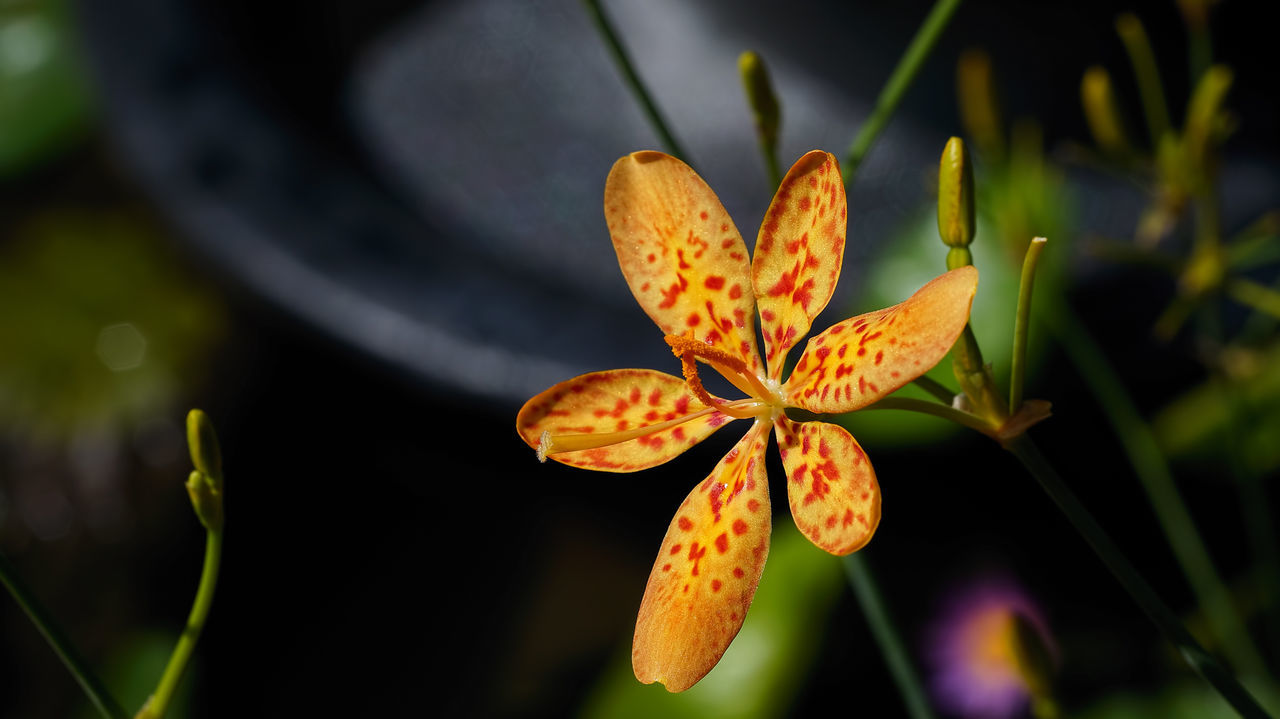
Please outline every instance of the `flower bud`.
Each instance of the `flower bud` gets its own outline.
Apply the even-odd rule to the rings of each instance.
[[[1001,127],[1001,114],[989,55],[983,50],[974,49],[963,52],[957,64],[957,97],[961,121],[967,135],[972,138],[978,151],[988,160],[1001,158],[1004,151],[1004,137]]]
[[[1095,142],[1101,150],[1110,155],[1124,155],[1130,153],[1130,147],[1119,111],[1110,76],[1102,66],[1094,66],[1085,71],[1081,84],[1081,99],[1086,120]]]
[[[195,512],[200,522],[208,529],[214,531],[220,530],[223,525],[223,505],[221,487],[221,482],[215,480],[199,470],[193,470],[185,484]]]
[[[966,248],[972,243],[976,231],[973,169],[964,143],[959,137],[950,137],[941,157],[939,173],[938,216],[938,227],[941,238],[946,245],[953,248]]]
[[[754,51],[745,51],[740,55],[738,63],[741,79],[760,140],[765,146],[771,148],[776,145],[781,119],[780,107],[766,67],[762,58]]]
[[[202,410],[192,408],[187,417],[187,438],[192,461],[197,470],[220,482],[222,478],[222,462],[217,437],[211,422]]]

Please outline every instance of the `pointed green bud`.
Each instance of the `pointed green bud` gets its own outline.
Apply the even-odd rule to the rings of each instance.
[[[984,155],[984,159],[997,161],[1004,153],[1004,136],[1001,126],[1001,115],[990,58],[984,50],[970,49],[961,54],[957,66],[957,97],[961,121],[967,135],[973,138],[978,151]]]
[[[220,530],[223,525],[223,507],[221,482],[198,470],[193,470],[185,484],[192,503],[193,508],[200,522],[208,529],[214,531]]]
[[[745,51],[740,55],[738,63],[741,79],[761,144],[771,149],[776,145],[781,121],[780,106],[772,85],[768,71],[762,58],[754,51]]]
[[[950,137],[941,156],[939,172],[938,217],[938,229],[944,243],[953,248],[966,248],[972,243],[976,230],[973,169],[964,141],[957,137]],[[949,256],[948,266],[953,269],[952,261]]]
[[[1187,159],[1195,167],[1203,168],[1207,161],[1210,148],[1222,141],[1230,128],[1226,114],[1222,107],[1233,80],[1232,70],[1224,65],[1215,65],[1205,71],[1195,89],[1189,104],[1183,141]]]
[[[212,424],[205,413],[199,409],[191,409],[187,417],[187,438],[192,461],[196,469],[220,482],[222,478],[222,462],[218,440]]]
[[[1110,155],[1120,156],[1130,154],[1130,145],[1126,135],[1109,73],[1102,66],[1092,66],[1084,74],[1081,85],[1081,99],[1087,123],[1095,142],[1102,151]]]

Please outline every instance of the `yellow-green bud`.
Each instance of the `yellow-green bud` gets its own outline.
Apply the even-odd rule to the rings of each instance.
[[[973,139],[979,152],[987,159],[1000,158],[1004,151],[1004,137],[1001,128],[1000,111],[990,58],[984,50],[970,49],[961,55],[957,65],[957,97],[961,121],[967,135]]]
[[[222,462],[218,440],[212,424],[205,413],[199,409],[191,409],[187,417],[187,438],[192,462],[197,469],[220,483],[222,478]]]
[[[1101,65],[1088,68],[1083,76],[1081,86],[1081,99],[1084,112],[1090,130],[1098,147],[1105,152],[1114,155],[1127,154],[1130,150],[1129,144],[1115,97],[1111,79],[1107,71]]]
[[[1210,147],[1222,140],[1229,126],[1222,105],[1233,81],[1233,73],[1227,66],[1215,65],[1205,71],[1195,89],[1189,104],[1183,141],[1188,160],[1197,168],[1205,165]]]
[[[938,229],[944,243],[953,248],[967,248],[973,241],[976,231],[973,168],[963,141],[957,137],[950,137],[940,159],[938,206]]]
[[[192,503],[193,508],[200,522],[209,530],[220,530],[223,525],[223,506],[221,486],[221,482],[198,470],[193,470],[185,484]]]
[[[740,55],[738,63],[741,79],[758,134],[762,143],[771,148],[776,144],[781,121],[780,105],[774,92],[768,71],[762,58],[754,51],[745,51]]]

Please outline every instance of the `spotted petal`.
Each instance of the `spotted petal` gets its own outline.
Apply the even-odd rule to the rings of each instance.
[[[772,379],[779,379],[787,351],[808,333],[813,319],[829,303],[840,272],[845,242],[847,211],[845,192],[837,160],[833,155],[816,150],[808,153],[795,163],[781,183],[762,224],[755,247],[752,270],[754,286],[761,317],[767,362]]]
[[[690,392],[684,380],[655,370],[626,369],[590,373],[559,383],[529,400],[517,416],[517,431],[532,448],[539,448],[544,431],[553,435],[590,435],[616,439],[614,443],[588,449],[548,454],[549,458],[573,466],[604,471],[629,472],[652,467],[670,460],[709,435],[730,418],[706,407]]]
[[[877,401],[928,371],[945,356],[967,323],[978,277],[977,269],[963,266],[934,279],[901,304],[845,320],[810,340],[783,388],[789,405],[820,413],[838,413],[856,410]]]
[[[666,335],[682,335],[692,330],[694,337],[742,359],[751,370],[759,367],[754,330],[754,299],[746,248],[739,232],[714,193],[692,169],[677,159],[655,151],[636,152],[617,161],[607,178],[605,192],[605,216],[624,276],[640,305]]]
[[[760,419],[708,476],[684,500],[669,527],[651,573],[638,616],[633,646],[633,670],[642,683],[662,682],[672,693],[685,690],[702,678],[716,664],[741,627],[753,597],[768,554],[771,517],[764,456],[770,423]]]
[[[880,519],[881,498],[874,470],[863,450],[849,432],[838,425],[816,421],[796,423],[783,416],[777,419],[775,428],[787,477],[789,502],[797,527],[818,547],[836,555],[844,555],[860,549],[871,539]]]

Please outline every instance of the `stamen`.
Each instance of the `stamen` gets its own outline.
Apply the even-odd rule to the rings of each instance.
[[[547,456],[553,454],[597,448],[617,444],[661,431],[718,411],[725,413],[722,407],[712,406],[687,415],[663,422],[615,432],[553,435],[547,430],[542,433],[537,451],[540,462],[544,461]]]
[[[694,387],[686,357],[691,355],[708,363],[730,382],[747,394],[763,400],[770,400],[776,398],[776,392],[768,388],[756,373],[750,370],[742,359],[711,345],[694,339],[691,332],[684,335],[666,335],[664,338],[676,356],[681,358],[686,379],[690,384],[691,391],[698,392]],[[696,367],[691,374],[696,377]],[[701,383],[699,379],[696,384],[701,388]],[[704,403],[712,404],[703,399]]]

